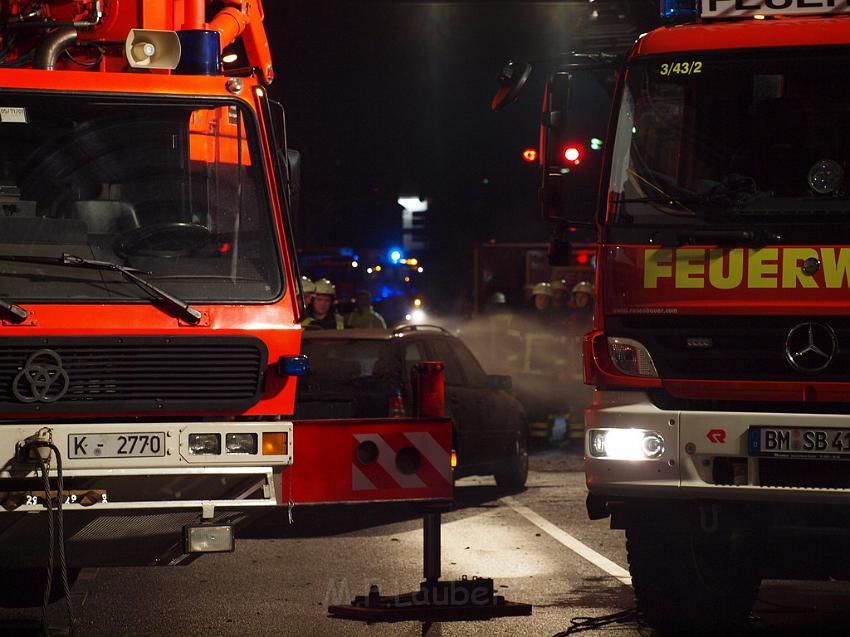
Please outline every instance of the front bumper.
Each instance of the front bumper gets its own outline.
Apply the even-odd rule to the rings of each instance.
[[[196,522],[235,525],[284,501],[279,484],[284,467],[293,463],[292,426],[291,422],[253,422],[10,424],[0,426],[0,545],[17,547],[0,557],[0,568],[20,568],[43,565],[46,552],[47,515],[46,496],[55,504],[58,472],[55,456],[49,461],[50,491],[45,490],[40,467],[24,450],[25,441],[35,436],[51,441],[61,453],[64,486],[63,505],[70,566],[136,565],[174,563],[183,559],[182,534],[185,526]],[[161,455],[144,457],[83,457],[72,445],[84,435],[96,438],[105,434],[140,434],[160,434],[163,441]],[[208,456],[189,453],[189,436],[194,433],[221,434],[222,452]],[[227,454],[224,442],[226,433],[256,433],[258,442],[256,454]],[[285,454],[263,455],[263,433],[286,433]]]
[[[615,500],[639,499],[723,500],[811,504],[846,503],[850,498],[850,460],[837,460],[839,474],[828,487],[795,485],[790,477],[784,485],[776,485],[776,475],[799,473],[800,462],[809,462],[816,470],[824,466],[821,461],[795,458],[780,459],[749,456],[747,432],[751,426],[850,428],[850,415],[789,413],[672,411],[657,409],[644,392],[612,392],[598,391],[586,416],[586,432],[596,429],[641,429],[658,433],[664,438],[664,452],[659,458],[650,460],[621,460],[593,457],[590,452],[589,435],[585,435],[585,468],[588,490],[592,496]],[[735,478],[727,479],[727,467],[736,466]]]

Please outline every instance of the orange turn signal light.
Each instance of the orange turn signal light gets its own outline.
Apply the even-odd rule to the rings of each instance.
[[[286,455],[288,446],[287,433],[285,432],[264,432],[262,436],[262,455]]]
[[[451,466],[453,469],[457,467],[457,452],[453,449],[451,453],[451,458],[450,462]]]

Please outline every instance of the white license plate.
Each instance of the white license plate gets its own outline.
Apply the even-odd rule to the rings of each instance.
[[[748,445],[750,455],[765,456],[795,456],[845,458],[850,459],[850,429],[828,428],[794,428],[757,426],[749,428]]]
[[[147,457],[160,457],[165,456],[165,435],[162,431],[153,433],[119,433],[97,434],[68,434],[68,458],[73,459],[102,458]]]

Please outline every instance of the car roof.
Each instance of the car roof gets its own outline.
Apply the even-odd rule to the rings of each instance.
[[[438,326],[426,325],[403,325],[392,329],[355,329],[333,330],[314,330],[309,329],[302,332],[302,337],[307,340],[320,339],[325,340],[329,339],[340,340],[388,340],[394,338],[416,336],[425,334],[431,336],[452,336],[449,332]]]
[[[333,330],[308,330],[303,330],[302,338],[306,340],[320,339],[325,340],[329,339],[340,340],[387,340],[393,337],[394,332],[392,330],[380,329],[355,329]]]

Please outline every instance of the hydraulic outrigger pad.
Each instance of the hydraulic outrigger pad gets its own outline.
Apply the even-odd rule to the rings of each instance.
[[[435,505],[426,510],[423,520],[423,555],[425,580],[421,583],[418,591],[390,596],[382,596],[377,586],[371,585],[367,596],[356,596],[350,605],[328,607],[330,617],[373,623],[387,623],[407,621],[419,621],[426,623],[456,621],[478,621],[511,616],[530,616],[533,607],[529,604],[512,602],[494,594],[494,584],[492,579],[475,577],[452,581],[440,581],[441,567],[441,513],[448,509],[443,505]]]

